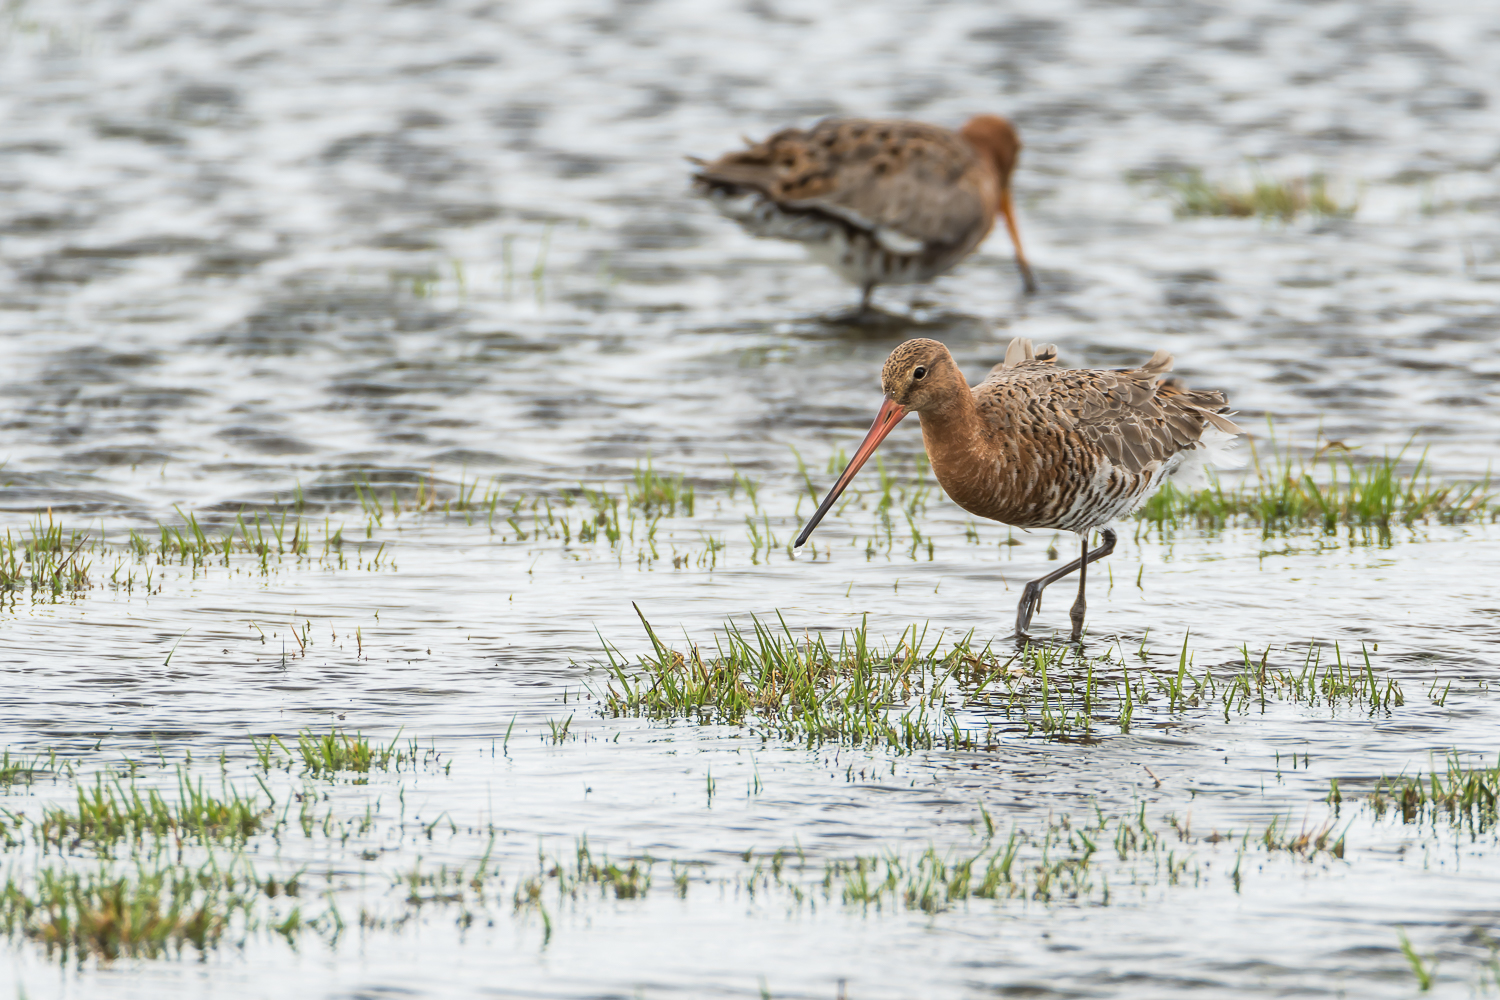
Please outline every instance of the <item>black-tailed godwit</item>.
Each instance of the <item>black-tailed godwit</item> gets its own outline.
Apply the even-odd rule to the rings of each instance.
[[[789,128],[709,163],[700,160],[694,183],[726,215],[754,235],[803,242],[811,255],[863,290],[860,311],[866,311],[875,285],[926,282],[949,270],[978,247],[992,229],[998,212],[1006,222],[1026,292],[1034,292],[1035,282],[1023,252],[1014,216],[1010,182],[1021,144],[1008,120],[992,115],[977,115],[956,132],[920,122],[893,120],[827,119],[809,129]]]
[[[800,547],[880,443],[909,412],[919,413],[923,441],[937,482],[954,502],[975,515],[1018,527],[1073,531],[1083,538],[1080,558],[1026,584],[1018,606],[1015,635],[1024,639],[1045,587],[1077,570],[1079,592],[1071,611],[1073,641],[1082,636],[1087,565],[1113,552],[1117,534],[1106,525],[1134,510],[1167,480],[1200,470],[1240,429],[1223,415],[1230,410],[1222,391],[1188,389],[1177,380],[1157,380],[1172,368],[1172,356],[1159,350],[1141,368],[1116,370],[1058,369],[1055,346],[1034,350],[1031,341],[1018,337],[1010,342],[1004,359],[981,384],[970,388],[945,345],[930,339],[911,339],[893,350],[880,374],[885,401],[866,437],[795,543]],[[1089,534],[1102,528],[1103,544],[1090,552]]]

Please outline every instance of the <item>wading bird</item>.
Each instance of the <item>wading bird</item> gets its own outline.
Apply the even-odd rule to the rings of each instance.
[[[956,132],[920,122],[828,118],[809,129],[788,128],[710,163],[700,160],[694,187],[713,201],[719,211],[754,235],[802,242],[811,256],[863,290],[859,313],[867,311],[875,285],[925,283],[949,270],[977,248],[993,228],[997,212],[1005,218],[1026,292],[1036,290],[1014,220],[1010,182],[1021,144],[1008,120],[992,115],[977,115]]]
[[[1051,344],[1034,351],[1031,340],[1015,338],[1002,361],[979,386],[970,387],[944,344],[926,338],[904,341],[889,356],[880,375],[885,400],[871,428],[844,471],[795,542],[801,547],[877,446],[909,412],[918,412],[924,444],[937,482],[956,504],[976,515],[1017,527],[1068,530],[1082,536],[1080,558],[1026,584],[1017,609],[1016,636],[1023,640],[1046,586],[1077,570],[1079,589],[1071,614],[1073,641],[1082,638],[1087,565],[1113,552],[1117,534],[1105,525],[1133,511],[1169,478],[1192,477],[1241,431],[1223,415],[1230,411],[1222,391],[1188,389],[1178,379],[1157,380],[1172,368],[1173,358],[1163,349],[1138,369],[1099,370],[1055,368],[1056,350]],[[1102,528],[1103,544],[1090,552],[1089,534]]]

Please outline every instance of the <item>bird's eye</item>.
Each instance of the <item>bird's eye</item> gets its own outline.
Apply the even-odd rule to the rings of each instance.
[[[927,369],[923,366],[917,366],[913,372],[913,378],[916,380],[921,380],[927,375]]]

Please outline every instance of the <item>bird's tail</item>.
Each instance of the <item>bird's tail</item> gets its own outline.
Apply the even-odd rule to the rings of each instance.
[[[1014,367],[1025,361],[1039,361],[1051,364],[1057,360],[1058,353],[1055,345],[1048,343],[1035,348],[1030,338],[1016,337],[1009,342],[1001,368]]]
[[[1164,379],[1156,385],[1157,398],[1181,397],[1181,402],[1201,415],[1209,425],[1226,434],[1232,436],[1243,433],[1242,429],[1227,417],[1233,414],[1222,392],[1210,390],[1190,390],[1183,379],[1176,377]],[[1150,371],[1153,364],[1165,355],[1166,370],[1169,370],[1173,359],[1160,350],[1141,371]]]

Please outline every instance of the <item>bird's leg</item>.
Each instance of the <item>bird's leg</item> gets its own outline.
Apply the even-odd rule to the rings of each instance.
[[[1027,582],[1018,606],[1016,629],[1016,638],[1025,639],[1033,615],[1039,608],[1042,591],[1050,584],[1084,566],[1108,555],[1113,552],[1117,539],[1116,533],[1111,529],[1105,528],[1101,530],[1103,543],[1091,552],[1086,551],[1081,557],[1040,578]]]
[[[861,319],[866,318],[871,308],[871,301],[873,290],[875,286],[875,282],[866,282],[862,288],[862,294],[860,304],[856,316]]]
[[[1024,588],[1022,597],[1018,605],[1016,631],[1016,638],[1025,638],[1032,617],[1039,608],[1042,592],[1048,585],[1078,569],[1082,563],[1082,558],[1068,563],[1056,570],[1042,577],[1028,582]]]
[[[1028,294],[1035,294],[1037,287],[1030,266],[1025,257],[1020,240],[1018,229],[1014,217],[1014,212],[1010,190],[1008,184],[1001,192],[1000,206],[1006,226],[1014,246],[1017,265],[1022,275],[1024,291]]]
[[[1082,550],[1080,558],[1078,593],[1070,612],[1072,627],[1071,641],[1078,642],[1081,638],[1086,606],[1085,592],[1089,551],[1088,546],[1088,535],[1085,531],[1082,538]]]

